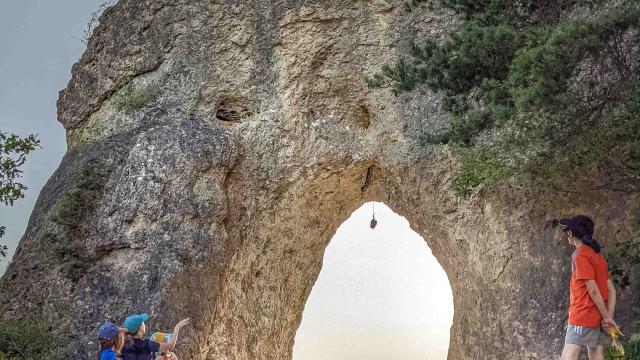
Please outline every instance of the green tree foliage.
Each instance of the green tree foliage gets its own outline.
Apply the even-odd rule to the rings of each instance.
[[[619,242],[613,247],[605,250],[607,258],[609,259],[609,270],[613,280],[617,287],[624,289],[631,285],[632,273],[636,274],[636,279],[640,278],[638,275],[640,272],[640,235],[636,233],[636,236]],[[625,356],[625,360],[636,360],[640,359],[640,334],[636,333],[629,337],[625,345],[626,352]],[[635,105],[636,111],[636,122],[640,124],[640,71],[636,71]],[[640,231],[640,209],[636,211],[635,225],[635,229]],[[637,32],[635,41],[636,45],[636,51],[640,51],[640,32]],[[638,317],[640,314],[640,306],[636,306],[634,310],[636,314],[636,328],[640,323]],[[640,299],[640,284],[636,284],[637,298]],[[637,69],[640,69],[640,57],[635,60],[638,61]],[[637,142],[640,134],[634,133]],[[638,157],[637,153],[633,156]],[[640,17],[638,20],[640,26]]]
[[[588,171],[601,174],[611,188],[635,192],[640,174],[639,124],[634,93],[637,59],[632,35],[637,29],[640,4],[630,0],[602,4],[598,1],[494,0],[413,0],[406,5],[408,10],[415,11],[423,7],[452,11],[464,19],[445,41],[429,40],[411,44],[407,55],[391,65],[386,65],[367,82],[373,88],[390,88],[396,95],[423,86],[442,94],[444,109],[452,115],[448,126],[436,132],[427,131],[421,136],[426,144],[450,144],[460,161],[460,169],[453,183],[456,194],[463,196],[491,187],[508,179],[538,185],[548,185],[560,190],[565,184],[567,171]]]
[[[29,153],[39,146],[39,140],[33,135],[22,138],[14,134],[5,133],[0,131],[0,201],[7,206],[12,206],[16,200],[24,197],[24,192],[28,188],[18,181],[22,173],[21,167],[25,162]],[[4,245],[0,245],[0,257],[6,257],[8,248]],[[0,238],[5,234],[6,226],[0,226]]]
[[[56,343],[56,336],[49,330],[41,326],[41,319],[35,316],[20,320],[3,320],[3,324],[0,328],[0,360],[34,360],[49,359],[53,358],[53,353]]]

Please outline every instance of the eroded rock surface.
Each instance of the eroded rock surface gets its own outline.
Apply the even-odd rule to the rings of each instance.
[[[445,35],[455,20],[446,14],[405,13],[401,1],[381,0],[351,1],[259,0],[253,1],[123,0],[105,12],[83,58],[73,67],[73,77],[58,103],[59,119],[67,130],[69,152],[43,190],[15,256],[2,281],[2,307],[5,320],[41,313],[43,324],[69,339],[59,345],[57,359],[85,359],[95,348],[93,334],[103,320],[121,321],[127,312],[148,311],[152,316],[151,328],[168,330],[176,320],[188,316],[195,320],[181,346],[182,359],[289,359],[305,301],[321,268],[324,249],[337,228],[359,205],[372,200],[383,201],[404,217],[423,236],[449,276],[454,296],[455,313],[448,359],[554,359],[562,344],[567,307],[570,247],[555,240],[548,219],[585,212],[596,220],[598,238],[607,246],[630,235],[634,195],[581,187],[568,196],[549,195],[506,186],[481,198],[457,199],[448,188],[455,163],[443,148],[420,146],[419,136],[424,129],[437,129],[446,120],[436,95],[417,93],[396,98],[385,91],[370,91],[362,80],[396,55],[409,34],[435,38]],[[618,317],[624,325],[631,323],[634,287],[621,291]],[[59,214],[71,214],[73,219],[61,219]]]

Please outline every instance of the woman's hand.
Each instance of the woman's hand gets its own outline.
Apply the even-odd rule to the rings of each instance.
[[[613,318],[610,315],[602,320],[601,324],[603,328],[606,332],[611,332],[609,331],[613,330],[620,335],[624,335],[623,334],[620,329],[620,328]]]

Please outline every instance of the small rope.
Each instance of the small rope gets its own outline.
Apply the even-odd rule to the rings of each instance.
[[[377,223],[377,222],[375,218],[375,204],[376,203],[372,202],[372,218],[370,222],[370,228],[373,229],[376,227]]]

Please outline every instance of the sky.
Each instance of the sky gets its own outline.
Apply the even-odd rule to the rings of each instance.
[[[422,238],[410,229],[408,222],[381,203],[376,203],[376,218],[380,220],[375,230],[368,228],[372,206],[370,202],[356,211],[338,230],[326,250],[323,268],[305,307],[302,323],[296,335],[293,360],[381,360],[446,359],[453,308],[451,290],[445,274]],[[59,91],[65,87],[70,78],[70,68],[86,48],[81,40],[90,16],[106,0],[62,0],[50,1],[18,0],[0,0],[0,130],[21,135],[37,134],[42,147],[29,155],[21,182],[29,188],[24,199],[18,200],[12,208],[0,204],[0,225],[7,226],[7,233],[0,241],[9,247],[9,259],[0,259],[0,275],[4,271],[23,233],[40,190],[59,164],[66,149],[64,128],[57,122],[55,104]]]
[[[449,332],[453,317],[453,298],[446,274],[421,236],[410,229],[409,222],[382,203],[375,202],[375,212],[378,225],[372,230],[369,226],[374,203],[365,204],[357,210],[339,227],[326,250],[323,262],[323,267],[306,303],[301,324],[296,335],[293,360],[446,360],[449,341]]]
[[[53,1],[19,0],[0,0],[0,130],[20,135],[37,134],[41,142],[41,148],[30,154],[25,165],[22,182],[29,188],[24,199],[17,200],[12,208],[0,203],[0,224],[6,226],[7,232],[0,243],[9,246],[9,259],[13,254],[16,246],[26,227],[30,213],[44,184],[58,166],[66,149],[65,133],[63,127],[56,119],[56,102],[59,91],[68,84],[72,64],[78,60],[85,48],[85,44],[81,40],[91,13],[97,10],[105,0],[57,0]],[[4,273],[8,261],[0,258],[0,274]]]

